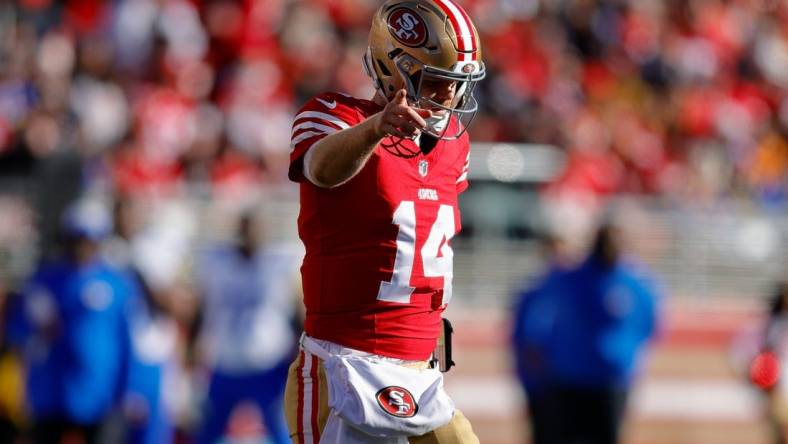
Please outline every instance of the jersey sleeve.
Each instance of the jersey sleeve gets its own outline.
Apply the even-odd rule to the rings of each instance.
[[[305,180],[303,172],[303,162],[304,156],[311,146],[328,135],[347,128],[356,124],[358,119],[356,112],[345,96],[334,93],[324,93],[308,101],[295,115],[291,132],[290,155],[290,163],[288,173],[289,179],[296,182],[301,182]]]

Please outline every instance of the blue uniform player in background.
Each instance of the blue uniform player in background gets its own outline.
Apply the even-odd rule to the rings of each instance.
[[[55,443],[66,437],[90,444],[99,442],[103,427],[117,404],[123,388],[128,357],[126,310],[129,300],[135,297],[135,291],[122,274],[103,261],[99,253],[100,242],[110,232],[111,224],[108,212],[98,203],[85,200],[75,203],[65,211],[62,226],[62,250],[55,259],[42,261],[24,287],[19,309],[12,316],[9,337],[21,350],[28,377],[26,395],[33,423],[32,436],[33,443]]]
[[[288,368],[295,355],[297,339],[295,322],[297,318],[296,306],[299,294],[298,269],[302,255],[301,250],[286,246],[260,245],[259,223],[252,213],[246,213],[239,219],[236,242],[211,247],[201,255],[197,270],[199,292],[202,299],[203,320],[199,335],[204,365],[211,375],[203,413],[203,422],[198,438],[199,444],[212,444],[220,441],[225,434],[230,417],[235,408],[245,401],[253,403],[262,415],[268,440],[277,444],[289,444],[290,440],[285,420],[283,400]]]

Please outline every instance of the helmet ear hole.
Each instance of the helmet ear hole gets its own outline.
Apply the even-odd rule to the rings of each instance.
[[[420,69],[409,76],[410,81],[414,88],[414,89],[418,89],[421,80],[422,72]]]
[[[391,73],[380,59],[375,59],[376,62],[380,70],[380,72],[386,76],[391,76]]]
[[[401,48],[395,48],[387,54],[390,60],[391,59],[392,60],[397,56],[403,52],[403,49]]]

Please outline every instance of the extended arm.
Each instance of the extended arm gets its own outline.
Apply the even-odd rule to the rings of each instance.
[[[359,124],[327,136],[314,144],[310,149],[305,160],[306,176],[318,186],[329,188],[343,184],[356,175],[366,163],[376,146],[383,137],[390,135],[405,138],[414,138],[427,126],[423,118],[430,115],[429,111],[411,107],[407,104],[405,90],[399,90],[392,101],[388,103],[382,111],[371,116]]]

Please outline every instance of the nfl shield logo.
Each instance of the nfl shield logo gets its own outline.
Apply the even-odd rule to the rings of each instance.
[[[418,169],[420,176],[424,177],[427,175],[428,171],[428,164],[427,160],[423,159],[421,159],[418,164]]]

